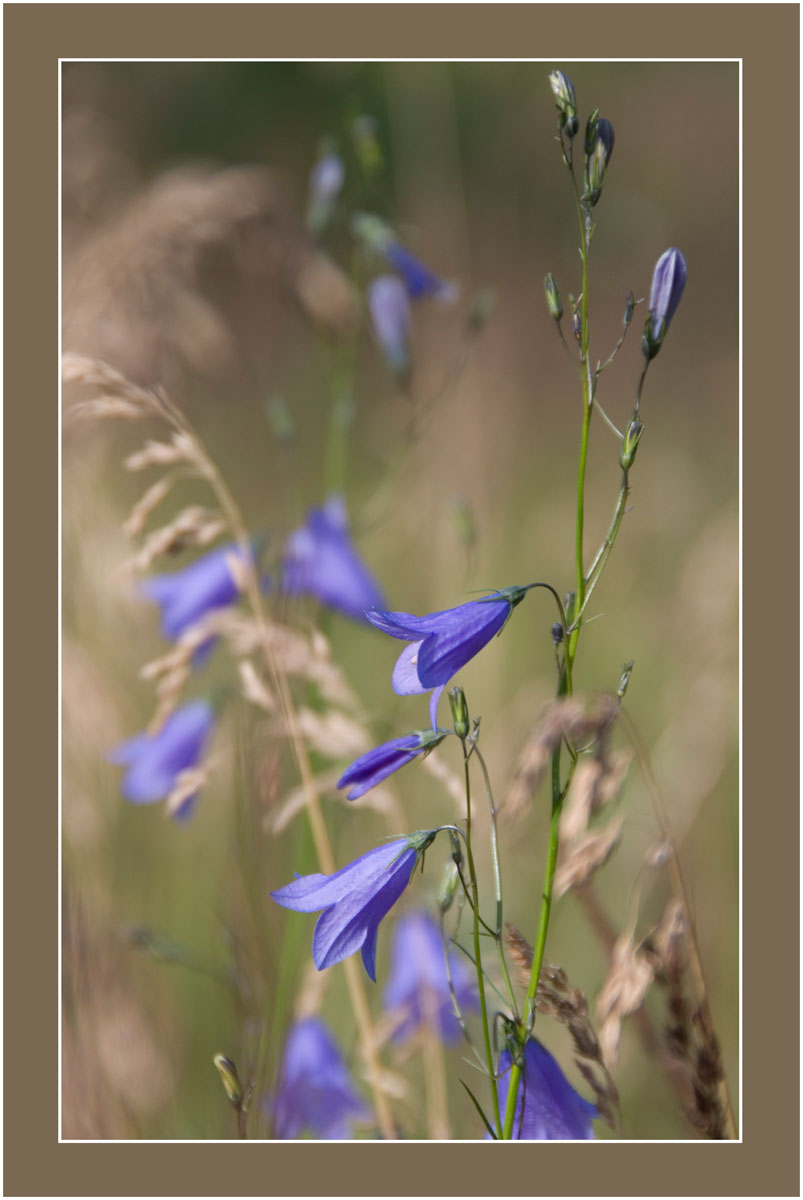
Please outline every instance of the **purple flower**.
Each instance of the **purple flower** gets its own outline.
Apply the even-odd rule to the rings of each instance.
[[[345,1062],[330,1032],[321,1020],[311,1017],[298,1021],[291,1029],[286,1040],[277,1091],[270,1104],[273,1114],[275,1136],[280,1139],[295,1139],[307,1130],[317,1137],[328,1140],[341,1140],[351,1137],[352,1120],[369,1120],[371,1115],[352,1085]]]
[[[454,608],[419,617],[407,613],[370,610],[364,614],[373,625],[394,637],[411,642],[398,658],[392,677],[393,688],[397,695],[419,694],[435,688],[430,707],[430,713],[434,727],[437,704],[443,689],[450,679],[496,635],[502,631],[514,608],[524,596],[529,587],[508,587],[479,600],[473,600]]]
[[[376,338],[392,370],[401,376],[408,370],[410,363],[409,345],[410,339],[410,309],[406,291],[402,282],[393,275],[381,275],[374,279],[368,288],[368,303]]]
[[[652,359],[659,351],[666,333],[679,304],[685,287],[687,275],[686,263],[682,252],[675,248],[669,248],[658,260],[653,275],[650,298],[650,314],[646,323],[642,340],[643,351],[648,360]]]
[[[310,594],[324,604],[356,620],[365,620],[365,610],[383,603],[382,594],[377,584],[357,555],[349,536],[345,507],[341,496],[331,496],[322,508],[313,509],[308,513],[305,525],[289,536],[285,549],[282,580],[283,590],[289,595]]]
[[[176,710],[156,734],[141,733],[116,747],[109,755],[109,761],[127,768],[122,785],[123,796],[130,801],[141,804],[153,803],[169,797],[181,772],[198,766],[215,724],[215,714],[210,704],[203,700],[195,700]],[[177,819],[188,817],[197,793],[184,799],[173,815]]]
[[[239,597],[239,589],[228,562],[233,558],[242,560],[242,553],[235,544],[229,544],[205,555],[182,570],[145,579],[140,586],[141,593],[160,606],[163,634],[173,641],[209,612],[232,605]]]
[[[405,1017],[393,1036],[398,1041],[405,1041],[422,1025],[434,1026],[444,1042],[456,1042],[462,1032],[454,1012],[441,937],[435,920],[423,910],[403,915],[396,924],[392,941],[390,977],[384,995],[384,1008]],[[468,969],[455,955],[449,954],[453,987],[461,1009],[477,1008],[476,992]]]
[[[600,118],[595,122],[593,144],[588,157],[587,168],[588,198],[592,206],[598,202],[604,182],[607,169],[613,150],[615,139],[614,128],[606,118]]]
[[[356,800],[391,774],[405,765],[422,752],[427,753],[442,741],[447,734],[440,731],[419,731],[394,739],[375,748],[363,755],[348,767],[337,783],[338,789],[354,785],[346,797],[350,800]]]
[[[368,976],[375,982],[375,960],[378,925],[408,885],[420,851],[425,848],[432,835],[396,839],[368,852],[330,876],[319,874],[304,876],[270,894],[281,906],[300,912],[323,912],[316,924],[313,939],[313,960],[319,970],[335,965],[360,949]]]
[[[327,225],[332,215],[345,178],[345,167],[341,158],[333,150],[327,150],[318,159],[310,172],[307,211],[307,223],[313,233],[320,233]]]
[[[446,282],[435,275],[409,251],[398,242],[390,242],[384,249],[385,256],[389,264],[401,275],[408,294],[413,301],[430,296],[445,302],[449,302],[456,298],[456,289],[454,285]]]
[[[513,1128],[513,1139],[532,1140],[588,1140],[594,1137],[591,1121],[598,1116],[596,1107],[577,1093],[566,1078],[554,1057],[535,1038],[527,1042],[524,1053],[524,1065]],[[506,1049],[500,1057],[499,1068],[500,1073],[499,1090],[500,1109],[504,1114],[506,1103],[512,1057]]]

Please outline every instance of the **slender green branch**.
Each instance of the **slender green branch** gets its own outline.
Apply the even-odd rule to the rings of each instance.
[[[466,835],[467,857],[473,896],[473,933],[474,949],[485,1053],[489,1077],[495,1128],[500,1128],[500,1114],[498,1092],[495,1076],[494,1060],[490,1037],[485,988],[485,981],[481,957],[478,887],[471,843],[471,799],[469,757],[466,743],[463,739],[464,769],[466,797]]]

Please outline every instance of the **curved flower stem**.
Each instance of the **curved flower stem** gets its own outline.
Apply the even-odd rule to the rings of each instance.
[[[502,972],[512,1012],[518,1022],[519,1016],[515,994],[509,972],[502,939],[503,921],[503,900],[502,877],[498,843],[497,812],[493,797],[488,769],[483,756],[475,742],[471,751],[477,756],[483,773],[488,801],[491,825],[491,840],[496,896],[496,923],[495,938]]]
[[[190,440],[198,467],[214,493],[241,552],[245,566],[244,577],[245,592],[257,625],[265,658],[279,702],[301,778],[309,821],[317,857],[322,871],[327,874],[334,873],[336,866],[307,749],[300,731],[297,714],[286,676],[276,661],[256,568],[252,560],[250,541],[242,515],[221,473],[183,413],[172,402],[164,398],[164,406],[172,423]],[[362,1054],[366,1064],[379,1128],[384,1138],[394,1140],[396,1136],[394,1123],[387,1097],[381,1086],[381,1070],[370,1012],[358,965],[353,957],[343,961],[348,990],[358,1029]]]
[[[489,1027],[484,975],[481,957],[478,887],[471,843],[471,799],[469,757],[466,741],[462,739],[466,796],[466,837],[467,856],[473,899],[473,940],[483,1032],[485,1055],[489,1077],[494,1118],[496,1130],[500,1128],[500,1113],[498,1091],[496,1082],[494,1061]]]

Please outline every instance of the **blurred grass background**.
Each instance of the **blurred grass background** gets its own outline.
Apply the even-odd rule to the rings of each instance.
[[[350,121],[363,112],[376,117],[387,168],[377,200],[415,254],[462,291],[454,309],[422,304],[415,311],[415,396],[433,396],[455,356],[475,289],[493,288],[497,307],[464,369],[373,502],[410,421],[410,401],[396,390],[367,329],[359,342],[356,415],[345,489],[358,547],[396,609],[423,613],[463,602],[469,591],[548,579],[562,593],[571,587],[580,390],[543,304],[543,275],[553,271],[563,294],[579,290],[576,220],[555,134],[548,71],[557,64],[575,81],[582,121],[595,104],[615,125],[616,144],[592,245],[592,353],[604,359],[620,334],[625,292],[648,296],[653,266],[667,245],[683,249],[690,281],[665,346],[649,373],[642,413],[646,428],[632,478],[632,504],[581,643],[574,680],[584,692],[615,687],[623,661],[636,660],[626,705],[647,747],[677,838],[734,1105],[738,1099],[738,70],[725,63],[76,63],[63,66],[64,349],[106,357],[145,383],[164,379],[203,435],[254,528],[268,528],[278,540],[322,500],[331,391],[327,362],[334,335],[317,328],[279,253],[265,266],[248,240],[215,247],[194,282],[221,320],[220,329],[174,325],[151,358],[137,350],[126,287],[153,247],[146,230],[114,241],[139,195],[175,168],[256,165],[268,170],[277,195],[271,246],[302,243],[306,180],[322,135],[348,150]],[[296,785],[290,756],[281,756],[243,702],[231,701],[215,744],[224,759],[189,825],[175,826],[156,808],[124,804],[106,749],[148,723],[154,703],[138,669],[162,650],[156,612],[138,598],[120,566],[131,552],[119,527],[142,488],[119,465],[143,441],[143,429],[78,426],[64,429],[64,1137],[211,1138],[237,1132],[211,1061],[218,1051],[240,1060],[261,1028],[269,1077],[308,962],[313,920],[278,910],[266,892],[315,865],[303,814],[279,838],[262,832],[263,809]],[[521,745],[554,689],[553,611],[538,591],[518,609],[503,636],[461,674],[500,800],[507,791]],[[659,920],[668,893],[663,873],[640,873],[644,852],[658,837],[649,797],[634,763],[621,802],[624,838],[596,885],[616,932],[625,927],[637,897],[641,932]],[[337,616],[319,615],[377,741],[426,724],[425,702],[393,697],[389,677],[399,645]],[[626,1022],[618,1074],[625,1138],[689,1137],[671,1090]],[[501,830],[507,916],[533,938],[543,866],[549,801],[542,789],[526,819]],[[547,953],[592,1000],[606,976],[605,956],[571,893],[555,906]],[[619,483],[617,444],[601,422],[594,422],[587,481],[587,560],[608,527]],[[388,832],[381,818],[327,794],[323,800],[338,863],[357,857]],[[393,784],[409,830],[454,819],[454,804],[425,771],[413,766]],[[640,366],[641,307],[625,347],[600,382],[599,399],[620,425],[630,413]],[[357,1043],[340,968],[328,972],[322,1011],[352,1063]],[[395,1106],[405,1136],[426,1136],[419,1105],[420,1063],[387,1061],[409,1088]],[[456,1077],[468,1071],[455,1051],[448,1058],[454,1136],[477,1137],[476,1119]],[[297,428],[292,446],[277,444],[265,406],[283,396]],[[442,857],[436,853],[403,901],[411,906],[435,899]],[[563,1030],[544,1021],[539,1033],[580,1087]],[[353,239],[340,227],[316,250],[348,270]],[[228,664],[216,658],[192,686],[199,692],[232,683]],[[468,553],[454,518],[458,501],[473,513],[477,541]],[[378,985],[369,994],[378,1015],[391,918],[380,929]],[[253,991],[245,1001],[226,982],[233,960]],[[149,950],[132,946],[132,927],[163,939]],[[647,1005],[660,1026],[662,995],[655,988]],[[137,298],[139,320],[150,311],[151,292]],[[318,619],[313,605],[302,604],[298,620]],[[460,765],[448,742],[437,753]],[[153,301],[155,337],[163,326]]]

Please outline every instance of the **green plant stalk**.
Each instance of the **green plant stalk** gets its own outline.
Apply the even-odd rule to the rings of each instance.
[[[496,1130],[500,1128],[500,1111],[488,1017],[484,975],[481,958],[478,887],[471,843],[471,800],[469,758],[465,741],[463,741],[464,767],[466,798],[466,848],[473,902],[473,941],[480,1003],[485,1055],[488,1070],[495,1124]]]
[[[593,385],[589,354],[588,299],[588,270],[590,213],[582,204],[570,158],[569,167],[574,190],[581,239],[582,285],[580,344],[582,373],[583,415],[577,482],[575,546],[576,594],[576,612],[581,614],[586,600],[586,580],[583,556],[584,524],[584,494],[591,412],[593,403]],[[525,1000],[525,1025],[519,1032],[522,1053],[531,1031],[535,1013],[535,1001],[546,945],[559,843],[559,827],[564,797],[573,773],[573,761],[565,787],[561,787],[561,745],[552,754],[552,802],[548,848],[538,927],[528,988]],[[578,616],[572,618],[572,630],[567,634],[563,670],[559,677],[558,696],[572,693],[572,669],[577,650],[581,623]],[[510,1072],[504,1126],[502,1132],[503,1140],[511,1140],[522,1074],[521,1062],[514,1061]]]
[[[496,896],[496,927],[495,938],[502,972],[511,1008],[515,1018],[519,1019],[518,1009],[502,941],[503,919],[503,900],[502,877],[498,843],[497,810],[494,802],[489,773],[483,756],[475,742],[473,749],[480,763],[483,774],[489,807],[491,826],[491,843]]]
[[[538,928],[528,989],[525,1000],[524,1011],[528,1014],[522,1036],[521,1047],[522,1051],[530,1033],[535,1011],[535,1001],[545,950],[547,933],[551,910],[552,896],[559,844],[559,825],[566,788],[560,789],[560,746],[552,754],[552,807],[548,851]],[[504,1125],[502,1135],[503,1140],[511,1140],[522,1072],[521,1066],[514,1061],[510,1072]]]

